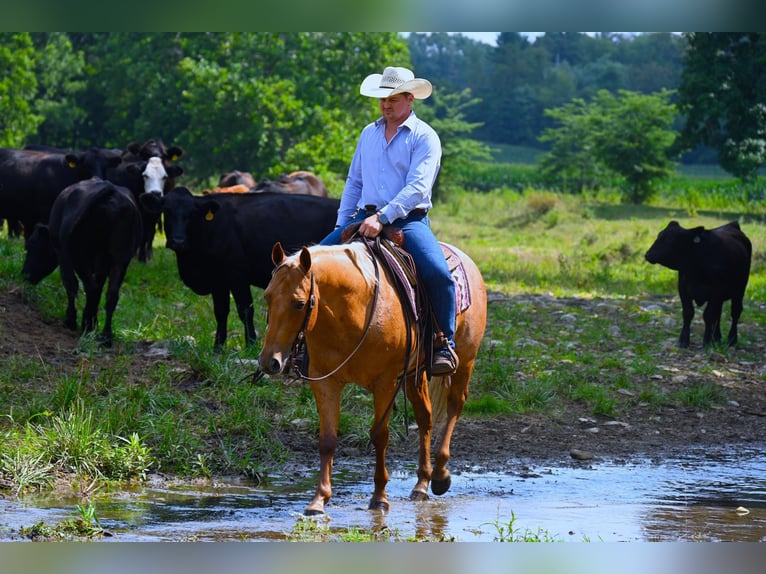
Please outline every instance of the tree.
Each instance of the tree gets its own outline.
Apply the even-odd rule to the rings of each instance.
[[[717,149],[721,167],[735,176],[744,179],[752,178],[760,166],[766,163],[766,35],[757,33],[690,33],[685,35],[688,42],[684,68],[678,90],[678,108],[686,117],[680,141],[681,149],[692,149],[700,143]]]
[[[545,111],[560,124],[544,132],[540,140],[552,143],[551,151],[544,155],[541,161],[541,169],[548,178],[555,178],[570,189],[581,191],[586,185],[595,183],[608,172],[619,174],[628,183],[625,198],[638,205],[651,197],[653,181],[670,176],[672,165],[670,154],[676,135],[671,129],[675,116],[675,107],[668,102],[673,92],[667,90],[648,95],[622,90],[616,95],[601,89],[590,102],[578,99],[559,108]]]
[[[582,193],[586,187],[595,187],[604,169],[594,153],[594,130],[592,125],[598,115],[593,105],[580,98],[576,99],[558,108],[545,110],[545,114],[557,123],[557,127],[547,128],[539,138],[541,142],[552,142],[551,150],[541,156],[539,167],[545,179],[554,185],[575,193]]]
[[[616,96],[605,90],[600,90],[596,98],[597,117],[594,123],[594,153],[605,166],[624,177],[629,186],[627,197],[635,204],[642,203],[651,197],[653,191],[652,182],[671,176],[673,164],[670,157],[677,133],[671,129],[676,113],[675,105],[668,103],[673,92],[668,90],[648,95],[622,90]]]
[[[0,81],[0,147],[22,147],[27,137],[35,132],[43,118],[33,112],[30,102],[34,99],[37,87],[34,69],[35,64],[33,45],[29,33],[0,33],[0,67],[3,71]]]
[[[36,45],[35,58],[35,67],[38,83],[37,94],[32,103],[33,110],[44,119],[37,132],[36,140],[51,145],[67,148],[76,148],[79,144],[76,138],[77,131],[87,115],[85,110],[77,104],[77,97],[86,87],[84,68],[85,64],[83,52],[74,50],[70,41],[65,33],[56,32],[52,33],[34,33],[32,38]]]
[[[439,136],[442,146],[441,170],[434,191],[434,198],[438,198],[443,184],[446,180],[455,185],[461,185],[461,174],[465,172],[466,166],[475,161],[490,161],[492,157],[489,147],[468,137],[480,124],[469,122],[465,119],[465,111],[481,102],[479,98],[472,97],[470,89],[465,89],[460,92],[443,94],[435,91],[429,100],[429,105],[424,104],[414,110],[417,115],[432,126]]]

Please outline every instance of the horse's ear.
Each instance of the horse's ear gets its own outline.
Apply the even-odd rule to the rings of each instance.
[[[311,258],[310,251],[304,246],[301,251],[300,258],[300,262],[302,269],[303,267],[304,272],[308,272],[311,266]]]
[[[276,242],[272,249],[272,261],[276,267],[281,264],[285,257],[285,253],[282,247],[280,242]]]

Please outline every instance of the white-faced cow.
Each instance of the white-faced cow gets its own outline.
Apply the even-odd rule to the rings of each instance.
[[[122,164],[107,173],[107,179],[118,185],[128,188],[133,194],[137,202],[140,195],[144,193],[165,193],[175,187],[175,178],[183,174],[183,167],[174,164],[183,154],[183,149],[177,146],[167,146],[161,139],[153,138],[142,144],[135,142],[129,143],[122,155]],[[160,219],[159,215],[146,212],[139,203],[143,224],[143,239],[138,248],[138,261],[145,262],[151,259],[153,250],[152,245]]]
[[[683,324],[679,340],[680,347],[688,347],[690,340],[690,326],[695,312],[694,304],[701,306],[707,304],[703,316],[705,326],[703,344],[708,345],[722,340],[720,326],[723,303],[731,299],[731,325],[728,335],[728,345],[736,345],[738,337],[737,326],[743,307],[743,300],[750,273],[752,250],[751,243],[736,221],[708,230],[701,226],[686,230],[676,221],[671,221],[659,234],[645,256],[649,263],[662,265],[678,272],[678,291],[682,305]]]
[[[244,326],[246,344],[254,344],[256,337],[253,321],[253,301],[250,285],[264,289],[268,285],[274,265],[271,256],[272,246],[279,241],[288,251],[319,242],[333,229],[339,205],[339,199],[268,193],[224,193],[194,196],[186,187],[178,187],[165,195],[143,194],[140,199],[146,210],[163,214],[166,246],[175,252],[180,279],[198,295],[212,295],[216,325],[214,348],[221,349],[226,342],[230,297],[234,298],[238,315]]]
[[[0,218],[5,218],[12,222],[17,221],[21,223],[27,236],[31,233],[35,223],[47,223],[52,204],[60,192],[67,186],[94,176],[103,178],[107,170],[116,166],[122,161],[118,152],[96,148],[83,151],[66,151],[53,148],[42,150],[22,150],[6,148],[0,150]]]
[[[26,244],[27,251],[22,273],[27,281],[36,284],[51,273],[58,265],[68,300],[65,321],[67,327],[77,330],[77,315],[75,303],[78,290],[78,276],[87,297],[82,316],[81,332],[86,333],[95,330],[97,325],[97,313],[104,285],[108,279],[105,303],[105,320],[100,339],[107,347],[113,343],[112,318],[118,301],[119,291],[142,235],[141,216],[132,194],[128,189],[99,178],[92,178],[65,188],[57,197],[52,207],[48,224],[37,223]]]

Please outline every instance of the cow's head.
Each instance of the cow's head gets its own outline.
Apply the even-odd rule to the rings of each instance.
[[[106,179],[107,170],[118,166],[122,160],[121,154],[117,151],[97,148],[92,148],[86,151],[69,152],[65,154],[64,159],[69,169],[76,170],[79,179],[84,180],[95,176],[102,179]]]
[[[662,265],[671,269],[678,270],[682,268],[686,262],[700,250],[704,243],[705,228],[701,226],[689,229],[684,228],[676,221],[670,221],[666,227],[659,233],[656,239],[644,256],[649,263]]]
[[[164,192],[165,185],[169,178],[173,178],[179,176],[183,171],[180,166],[169,166],[166,168],[161,158],[157,157],[152,157],[145,161],[135,162],[128,164],[127,169],[129,173],[142,175],[144,183],[144,193],[154,193],[160,195]]]
[[[199,230],[213,221],[221,205],[216,201],[196,197],[185,187],[177,187],[163,196],[158,194],[142,194],[138,200],[149,213],[162,213],[167,247],[178,253],[189,249],[191,240],[199,240]]]
[[[26,250],[26,254],[22,270],[22,275],[24,280],[32,284],[36,284],[49,275],[55,270],[58,265],[58,258],[51,242],[48,226],[41,223],[35,225],[32,233],[27,239],[25,244]]]

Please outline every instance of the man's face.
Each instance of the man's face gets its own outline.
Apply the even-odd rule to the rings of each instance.
[[[380,98],[379,105],[381,112],[386,121],[398,124],[403,122],[410,114],[412,103],[414,96],[408,93],[400,93],[384,98]]]

